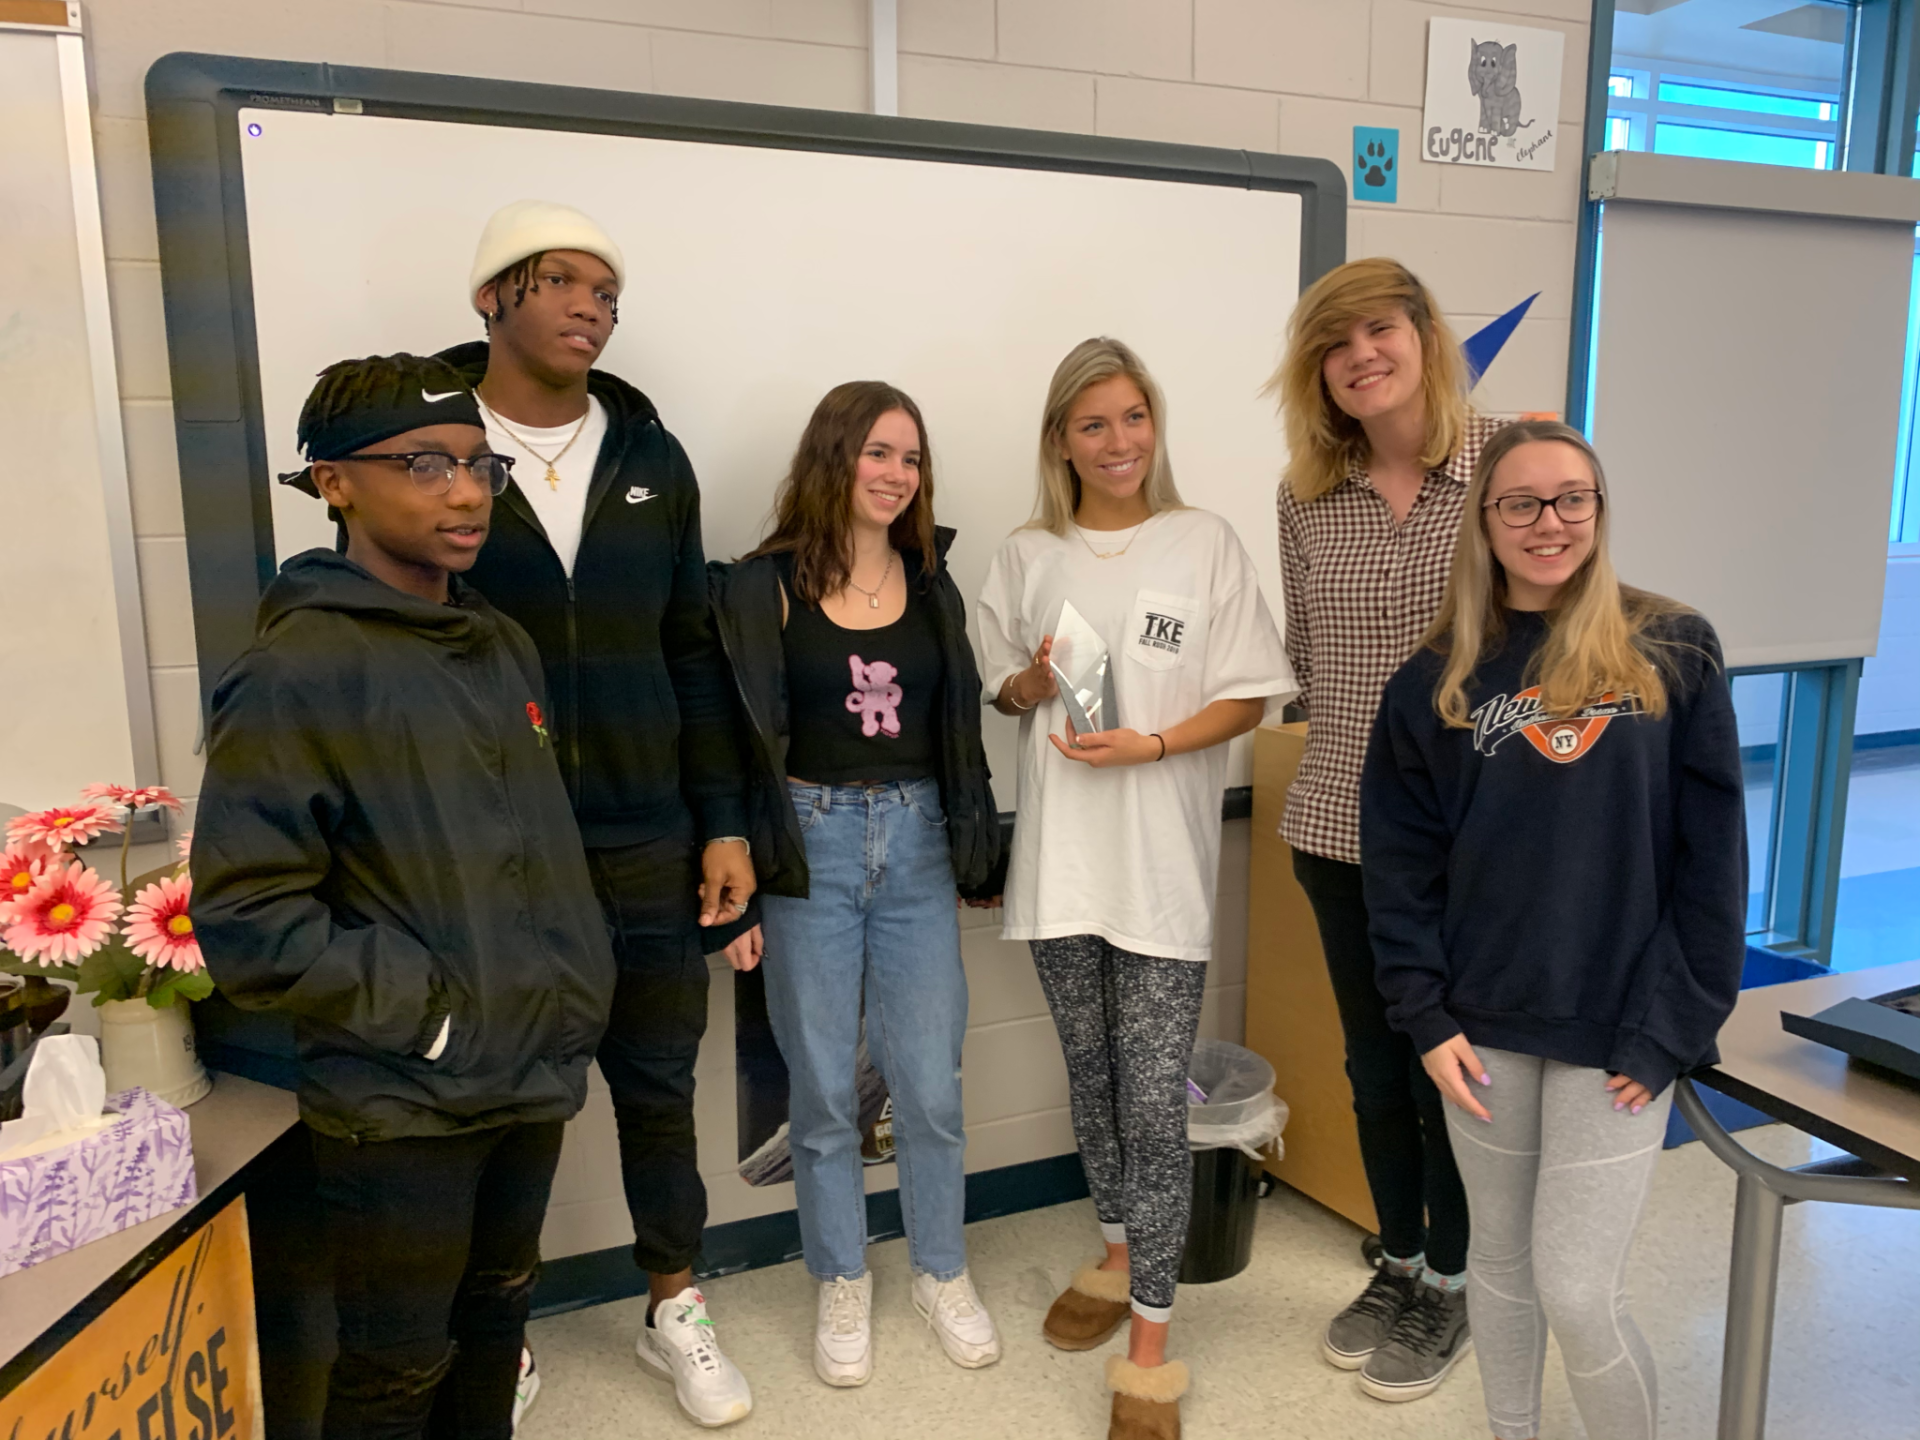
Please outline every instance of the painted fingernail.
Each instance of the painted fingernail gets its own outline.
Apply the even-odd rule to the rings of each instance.
[[[1484,1072],[1479,1077],[1480,1083],[1484,1086],[1490,1086],[1491,1082],[1490,1075]]]
[[[1492,1119],[1491,1115],[1484,1114],[1478,1117],[1485,1123],[1492,1123]]]
[[[1636,1115],[1640,1113],[1644,1107],[1644,1102],[1640,1103],[1636,1103],[1632,1108],[1632,1113]]]
[[[1617,1112],[1624,1108],[1624,1102],[1616,1100],[1612,1108]]]

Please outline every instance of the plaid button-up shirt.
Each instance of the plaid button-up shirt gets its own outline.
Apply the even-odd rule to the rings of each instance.
[[[1503,421],[1470,414],[1456,452],[1444,466],[1428,473],[1406,521],[1395,523],[1389,504],[1359,469],[1327,493],[1303,505],[1283,483],[1278,500],[1279,539],[1284,581],[1285,643],[1310,721],[1305,754],[1287,797],[1281,832],[1291,846],[1332,860],[1360,863],[1359,788],[1364,754],[1386,682],[1412,653],[1437,610],[1447,581],[1468,482],[1485,440]]]

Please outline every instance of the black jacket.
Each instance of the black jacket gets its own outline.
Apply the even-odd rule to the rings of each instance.
[[[709,567],[715,620],[748,720],[753,775],[748,800],[748,832],[762,889],[772,894],[805,898],[809,881],[803,838],[786,783],[790,729],[782,625],[781,576],[784,556],[765,556],[733,564],[712,563]],[[955,879],[963,895],[995,895],[1004,870],[1001,833],[981,737],[981,682],[966,630],[965,605],[944,561],[955,533],[943,527],[937,531],[938,568],[928,580],[918,552],[904,552],[907,584],[925,585],[941,647],[944,681],[934,714],[939,725],[937,775],[948,824]]]
[[[590,1064],[611,1004],[615,962],[551,744],[534,726],[542,693],[539,660],[526,633],[456,578],[451,605],[437,605],[388,587],[342,556],[315,550],[290,560],[262,598],[256,640],[216,686],[192,858],[192,917],[213,979],[237,1006],[290,1012],[296,1025],[302,1117],[329,1136],[371,1140],[452,1134],[510,1123],[565,1120],[583,1106]],[[450,1016],[449,1045],[435,1062],[422,1057]]]
[[[552,707],[550,726],[583,837],[588,847],[632,845],[683,828],[690,810],[699,839],[744,834],[744,748],[724,657],[717,646],[708,607],[697,483],[686,455],[643,393],[609,373],[593,371],[588,388],[607,410],[608,430],[593,472],[579,548],[570,578],[515,481],[495,505],[489,537],[467,580],[529,632],[543,660]],[[474,341],[441,354],[477,385],[486,371],[488,345]]]
[[[1714,1039],[1737,997],[1745,952],[1746,867],[1744,794],[1734,714],[1717,638],[1706,620],[1688,613],[1663,622],[1673,665],[1663,717],[1641,714],[1630,697],[1593,704],[1568,721],[1542,720],[1526,671],[1547,630],[1542,616],[1511,611],[1500,653],[1482,663],[1467,690],[1472,729],[1444,728],[1432,701],[1444,657],[1423,649],[1389,680],[1364,764],[1361,792],[1364,884],[1379,983],[1392,1022],[1423,1052],[1462,1032],[1472,1042],[1622,1074],[1658,1093],[1681,1072],[1716,1059]]]

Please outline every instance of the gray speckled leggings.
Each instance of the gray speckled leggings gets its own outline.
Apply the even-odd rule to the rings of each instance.
[[[1068,1071],[1073,1129],[1100,1221],[1126,1227],[1133,1308],[1159,1320],[1172,1305],[1188,1227],[1192,1186],[1185,1084],[1204,997],[1206,966],[1202,963],[1137,955],[1092,934],[1031,942],[1032,952],[1062,1046]]]

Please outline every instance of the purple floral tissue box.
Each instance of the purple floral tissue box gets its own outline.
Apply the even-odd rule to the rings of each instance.
[[[0,1162],[0,1277],[196,1201],[197,1189],[188,1116],[138,1087],[109,1098],[107,1108],[118,1116],[104,1128],[66,1146]]]

